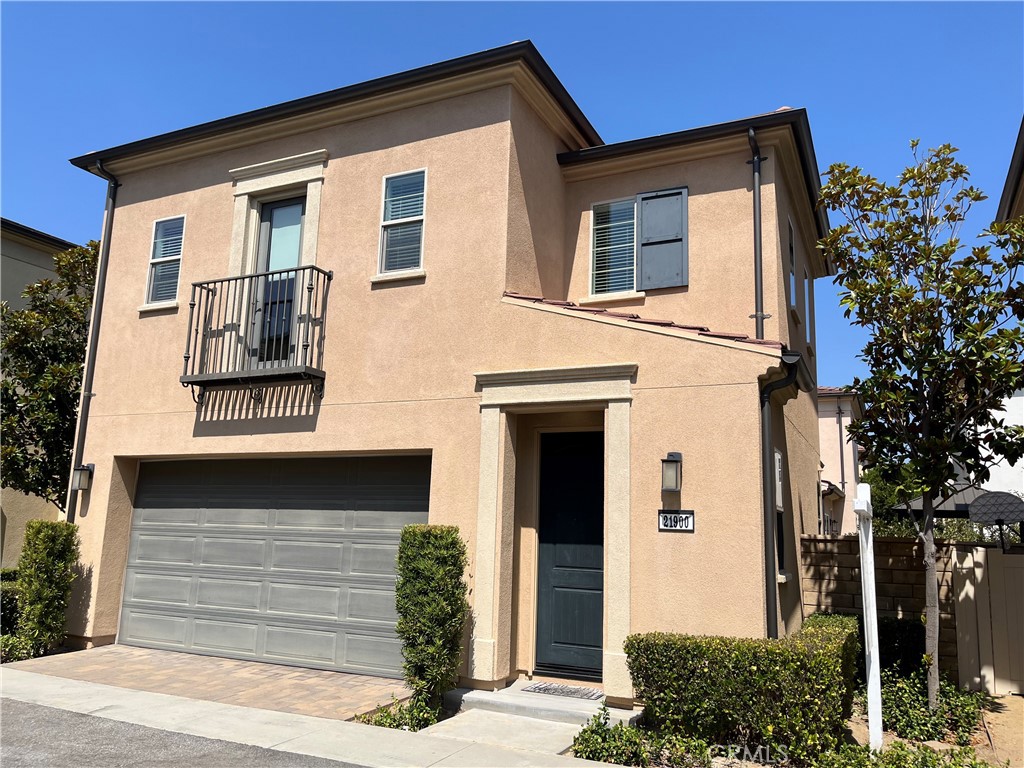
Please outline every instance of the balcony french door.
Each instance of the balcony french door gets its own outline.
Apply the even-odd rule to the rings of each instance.
[[[249,353],[255,367],[286,366],[293,363],[296,349],[296,325],[297,287],[295,270],[300,264],[305,198],[294,198],[262,204],[257,252],[257,273],[270,273],[260,278],[253,296],[252,319],[252,334]]]

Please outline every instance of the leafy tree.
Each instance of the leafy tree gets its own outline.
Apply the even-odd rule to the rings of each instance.
[[[864,416],[849,428],[854,440],[866,447],[868,463],[905,498],[923,496],[924,508],[917,521],[926,572],[926,648],[929,706],[937,706],[939,618],[934,536],[934,500],[952,496],[957,479],[978,485],[988,478],[991,466],[1003,456],[1015,463],[1024,453],[1024,428],[1006,425],[1000,417],[1001,402],[1024,383],[1024,287],[1018,274],[1024,257],[1024,217],[992,225],[979,236],[983,244],[965,247],[958,236],[971,206],[986,197],[969,183],[969,170],[956,159],[956,149],[947,144],[920,155],[917,141],[911,143],[914,162],[901,173],[897,185],[886,184],[856,168],[838,162],[828,168],[821,204],[846,219],[818,244],[837,266],[841,303],[852,323],[867,329],[871,335],[860,356],[870,369],[868,378],[853,383],[865,400]]]
[[[55,255],[55,279],[44,279],[26,288],[22,295],[28,301],[24,309],[14,310],[5,303],[0,308],[0,367],[3,373],[0,388],[0,417],[2,421],[3,443],[1,449],[4,485],[45,499],[63,510],[69,477],[98,253],[98,243],[94,241],[85,246],[73,248]]]

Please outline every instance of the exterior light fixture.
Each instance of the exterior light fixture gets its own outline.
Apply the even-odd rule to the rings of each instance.
[[[71,490],[76,491],[84,491],[89,489],[94,468],[94,464],[84,464],[74,468],[72,473]]]
[[[682,457],[680,452],[670,452],[665,459],[662,460],[662,492],[679,492],[681,489],[681,471]]]

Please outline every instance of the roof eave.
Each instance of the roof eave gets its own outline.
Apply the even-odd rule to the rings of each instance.
[[[803,176],[810,204],[813,211],[819,237],[825,237],[830,227],[826,211],[817,204],[820,187],[817,163],[806,109],[799,108],[764,114],[723,123],[719,123],[682,131],[562,153],[557,157],[561,166],[571,166],[665,149],[687,144],[744,134],[751,128],[759,130],[788,126],[791,130],[801,162]]]
[[[1024,191],[1022,183],[1024,179],[1024,118],[1022,120],[1003,191],[998,205],[996,217],[997,222],[1009,220],[1011,212],[1016,206],[1018,199]]]
[[[563,110],[585,139],[596,146],[604,142],[531,41],[527,40],[325,92],[246,112],[102,150],[92,152],[70,159],[71,164],[95,174],[98,160],[105,164],[136,155],[259,125],[321,109],[470,73],[488,68],[521,61],[526,64]]]

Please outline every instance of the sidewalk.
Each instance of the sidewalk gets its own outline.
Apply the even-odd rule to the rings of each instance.
[[[449,768],[474,766],[559,767],[607,765],[572,758],[410,732],[379,728],[352,722],[266,710],[122,688],[5,668],[0,668],[0,697],[175,732],[334,760],[353,768]]]

